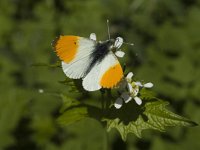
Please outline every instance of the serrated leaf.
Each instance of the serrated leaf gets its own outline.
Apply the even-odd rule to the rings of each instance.
[[[146,103],[145,108],[144,114],[148,117],[148,123],[153,125],[156,129],[161,131],[165,131],[165,127],[168,126],[193,126],[198,125],[195,122],[191,121],[188,119],[178,115],[170,111],[165,108],[169,103],[161,100],[157,100],[159,101],[148,103]]]
[[[102,117],[102,110],[97,107],[89,105],[83,104],[77,100],[62,94],[59,96],[62,98],[63,102],[63,104],[60,110],[61,115],[58,117],[57,122],[61,125],[68,125],[73,123],[82,119],[85,119],[89,117],[100,121]]]
[[[148,90],[150,89],[142,88],[139,93],[140,94],[140,98],[143,100],[149,99],[156,96],[156,93],[152,91]]]
[[[109,132],[112,128],[116,128],[119,132],[123,140],[125,141],[127,137],[128,133],[134,133],[137,137],[141,138],[143,130],[150,129],[158,130],[162,132],[165,131],[166,127],[169,126],[193,126],[198,125],[194,122],[188,119],[175,114],[165,108],[167,104],[169,103],[161,100],[154,99],[151,101],[146,103],[143,108],[145,110],[140,109],[140,113],[138,114],[137,114],[132,111],[139,108],[133,107],[136,106],[132,104],[135,102],[131,102],[125,106],[124,106],[123,110],[119,110],[118,115],[119,116],[122,114],[120,113],[127,114],[128,111],[132,115],[137,117],[136,119],[132,118],[132,120],[130,117],[128,122],[122,118],[126,116],[113,118],[112,114],[108,117],[112,117],[111,119],[107,118],[103,120],[107,122],[107,129]],[[131,110],[128,105],[132,106]]]

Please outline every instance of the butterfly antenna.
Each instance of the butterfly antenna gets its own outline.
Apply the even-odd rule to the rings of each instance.
[[[107,25],[108,35],[109,41],[110,39],[110,33],[109,24],[109,20],[107,18]]]

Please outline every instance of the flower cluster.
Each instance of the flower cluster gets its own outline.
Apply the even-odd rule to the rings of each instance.
[[[142,104],[142,100],[141,99],[138,95],[140,89],[143,88],[152,88],[153,86],[153,84],[151,82],[143,84],[141,82],[137,81],[132,81],[133,73],[131,72],[129,72],[127,76],[121,81],[119,85],[119,89],[120,97],[117,98],[114,104],[115,108],[119,109],[120,108],[122,107],[123,102],[127,103],[133,99],[134,99],[137,104],[140,105]]]
[[[131,72],[129,72],[126,77],[122,79],[118,86],[120,95],[116,100],[114,104],[115,108],[119,109],[120,108],[122,107],[123,102],[127,103],[133,99],[134,99],[137,104],[140,105],[142,104],[142,100],[141,99],[138,95],[140,89],[145,88],[151,88],[153,87],[153,83],[150,83],[152,82],[142,84],[141,82],[137,81],[132,81],[133,73]],[[130,45],[133,45],[133,43],[127,43],[123,42],[123,38],[119,37],[118,36],[113,46],[119,49],[123,43]],[[117,50],[115,53],[116,56],[120,58],[123,58],[125,54],[126,53],[120,50]]]

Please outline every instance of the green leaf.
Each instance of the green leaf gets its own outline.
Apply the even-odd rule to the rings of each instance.
[[[81,106],[81,103],[77,100],[65,95],[61,94],[60,97],[62,98],[63,104],[61,108],[60,109],[60,113],[62,113],[62,114],[57,120],[59,124],[64,125],[68,125],[82,119],[83,118],[84,118],[89,115],[88,114],[87,107],[83,106]]]
[[[156,96],[156,93],[152,91],[148,90],[150,89],[142,88],[139,93],[140,95],[140,97],[142,100],[151,99],[151,98]]]
[[[169,103],[161,100],[157,100],[159,101],[148,103],[146,103],[145,108],[144,114],[148,117],[148,119],[147,123],[150,124],[155,127],[155,129],[162,131],[165,131],[165,126],[193,126],[197,125],[196,123],[184,117],[178,115],[170,111],[165,108]]]
[[[89,117],[94,119],[100,121],[102,117],[102,110],[97,107],[96,107],[89,105],[83,104],[77,100],[65,95],[62,94],[60,95],[63,101],[63,104],[60,110],[61,115],[58,117],[57,122],[61,125],[68,125],[73,123],[82,119],[85,119]]]
[[[77,82],[79,81],[75,81],[69,78],[66,78],[66,79],[62,81],[58,81],[59,83],[67,86],[68,87],[68,91],[70,92],[74,92],[79,93],[81,91],[80,88],[78,88]]]
[[[88,112],[87,107],[83,107],[85,106],[81,107],[76,107],[69,109],[62,114],[57,120],[59,124],[64,125],[68,125],[80,120],[87,117],[88,116]]]
[[[166,127],[169,126],[193,126],[198,125],[194,122],[188,119],[175,114],[165,108],[167,104],[169,103],[164,101],[156,99],[152,99],[152,100],[144,104],[144,107],[142,108],[138,106],[134,105],[133,101],[129,103],[124,105],[122,110],[118,110],[117,115],[115,115],[119,117],[114,118],[113,113],[114,112],[110,112],[110,114],[112,115],[108,116],[112,118],[106,118],[103,120],[107,122],[107,129],[109,132],[112,128],[116,128],[119,132],[123,140],[126,141],[126,140],[128,133],[134,133],[137,137],[141,138],[142,134],[142,131],[148,129],[152,129],[157,130],[162,132],[165,131]],[[124,114],[128,114],[129,112],[129,116],[127,116],[128,120],[123,119],[125,118]],[[137,115],[133,110],[135,110],[139,111]],[[131,114],[133,116],[137,116],[136,118],[132,117],[133,118],[130,118]]]
[[[80,104],[80,102],[68,96],[61,94],[60,97],[62,98],[63,104],[61,108],[60,109],[60,113],[62,113],[67,109],[70,107],[76,106]]]
[[[108,150],[107,143],[106,134],[107,134],[105,130],[98,121],[88,118],[83,120],[82,120],[75,123],[64,128],[65,130],[66,128],[67,135],[68,136],[64,138],[65,143],[61,145],[56,145],[58,146],[58,150],[84,150],[82,149],[89,150]]]

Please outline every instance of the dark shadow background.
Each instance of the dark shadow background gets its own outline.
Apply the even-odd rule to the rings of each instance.
[[[62,103],[60,99],[47,93],[59,93],[67,91],[67,87],[58,83],[58,81],[66,79],[61,70],[47,67],[32,67],[31,65],[35,63],[55,63],[58,59],[52,49],[51,42],[57,36],[61,34],[68,35],[76,35],[88,37],[91,32],[96,32],[98,40],[107,40],[106,18],[110,20],[111,37],[115,38],[118,36],[122,36],[126,42],[134,42],[134,47],[124,45],[122,48],[126,53],[125,58],[120,62],[128,64],[126,72],[133,71],[137,78],[146,82],[152,81],[155,85],[152,90],[158,93],[159,97],[171,102],[171,108],[174,112],[192,119],[198,123],[200,122],[200,28],[200,0],[91,0],[64,0],[1,0],[0,3],[0,149],[5,150],[94,150],[118,149],[122,150],[167,150],[171,149],[176,150],[195,150],[200,149],[200,128],[171,128],[165,133],[160,133],[156,131],[145,131],[143,134],[143,139],[138,139],[133,135],[129,135],[126,144],[121,140],[119,135],[114,129],[106,138],[106,133],[102,126],[96,121],[89,119],[77,123],[71,126],[64,128],[59,127],[56,123],[55,119]],[[38,92],[39,89],[44,89],[44,95]]]

